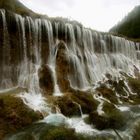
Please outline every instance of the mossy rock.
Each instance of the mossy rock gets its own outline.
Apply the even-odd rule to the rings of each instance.
[[[99,91],[97,92],[101,93],[102,96],[112,102],[116,104],[118,104],[118,99],[116,98],[118,98],[115,93],[112,89],[107,87],[106,85],[102,84],[103,85],[99,85],[101,86],[97,88],[96,91]]]
[[[69,98],[68,96],[64,96],[60,98],[57,100],[58,107],[60,108],[62,114],[66,115],[64,116],[70,116],[68,117],[75,116],[80,116],[80,110],[78,104],[75,104],[73,100],[72,101],[71,97]]]
[[[79,92],[75,93],[68,93],[63,96],[58,98],[56,102],[56,104],[60,109],[63,115],[64,114],[66,116],[79,116],[81,115],[80,108],[81,106],[82,113],[87,114],[97,109],[98,102],[93,98],[91,94],[86,93],[82,92]]]
[[[118,81],[114,81],[113,85],[114,87],[116,92],[121,96],[127,96],[127,93],[124,89],[128,90],[127,89],[127,88],[124,82],[124,80],[120,80],[117,82]]]
[[[112,104],[105,102],[103,106],[103,111],[105,112],[104,114],[100,114],[97,112],[95,112],[95,111],[89,114],[89,122],[94,125],[95,125],[96,128],[100,130],[109,129],[120,129],[124,127],[126,123],[126,117],[122,114],[120,110],[118,109]]]
[[[73,140],[71,139],[76,140],[77,139],[75,135],[74,130],[72,130],[62,127],[57,127],[53,129],[50,129],[42,138],[42,140]]]
[[[136,123],[134,126],[132,133],[132,140],[140,140],[140,120],[137,122]]]
[[[23,129],[20,131],[14,134],[6,136],[4,140],[10,140],[12,139],[17,140],[21,139],[19,140],[26,140],[31,139],[29,140],[34,140],[33,137],[36,139],[41,140],[73,140],[71,139],[76,140],[81,140],[79,139],[78,139],[74,130],[75,129],[72,129],[60,126],[54,126],[44,123],[35,123],[24,129]]]
[[[82,134],[78,134],[76,135],[78,140],[116,140],[116,137],[110,134],[106,133],[106,134],[92,135]]]
[[[21,99],[13,96],[7,95],[0,95],[0,127],[0,139],[6,135],[7,134],[15,132],[20,129],[29,125],[38,120],[42,118],[42,117],[41,113],[37,112],[35,112],[31,109],[26,106]]]
[[[126,80],[128,80],[128,83],[132,90],[132,91],[136,93],[140,96],[140,79],[132,78],[130,77]]]

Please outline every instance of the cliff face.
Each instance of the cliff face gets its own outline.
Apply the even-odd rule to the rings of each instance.
[[[135,7],[129,14],[128,12],[128,14],[123,20],[116,25],[110,29],[110,32],[118,34],[123,35],[130,38],[140,39],[140,6]]]

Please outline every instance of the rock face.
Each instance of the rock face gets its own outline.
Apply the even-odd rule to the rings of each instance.
[[[70,90],[70,83],[68,77],[68,76],[70,69],[69,62],[70,64],[67,51],[66,45],[62,40],[58,45],[58,50],[56,58],[56,69],[57,79],[58,79],[57,81],[61,91],[64,92],[68,92],[66,91]]]
[[[39,85],[43,94],[46,95],[52,95],[54,91],[54,81],[53,74],[49,66],[47,65],[43,65],[39,68],[38,73],[39,81]]]

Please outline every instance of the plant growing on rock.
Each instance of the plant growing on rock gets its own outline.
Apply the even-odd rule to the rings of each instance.
[[[26,106],[20,98],[15,97],[11,95],[1,95],[0,98],[0,130],[0,139],[4,137],[7,134],[15,132],[22,128],[27,126],[38,120],[42,118],[42,117],[41,113],[37,112],[35,112],[31,109]]]

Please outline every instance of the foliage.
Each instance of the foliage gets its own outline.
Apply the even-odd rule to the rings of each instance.
[[[133,38],[140,39],[140,6],[137,6],[129,13],[128,14],[124,19],[112,28],[111,27],[110,32],[120,34],[126,36],[130,38]]]

